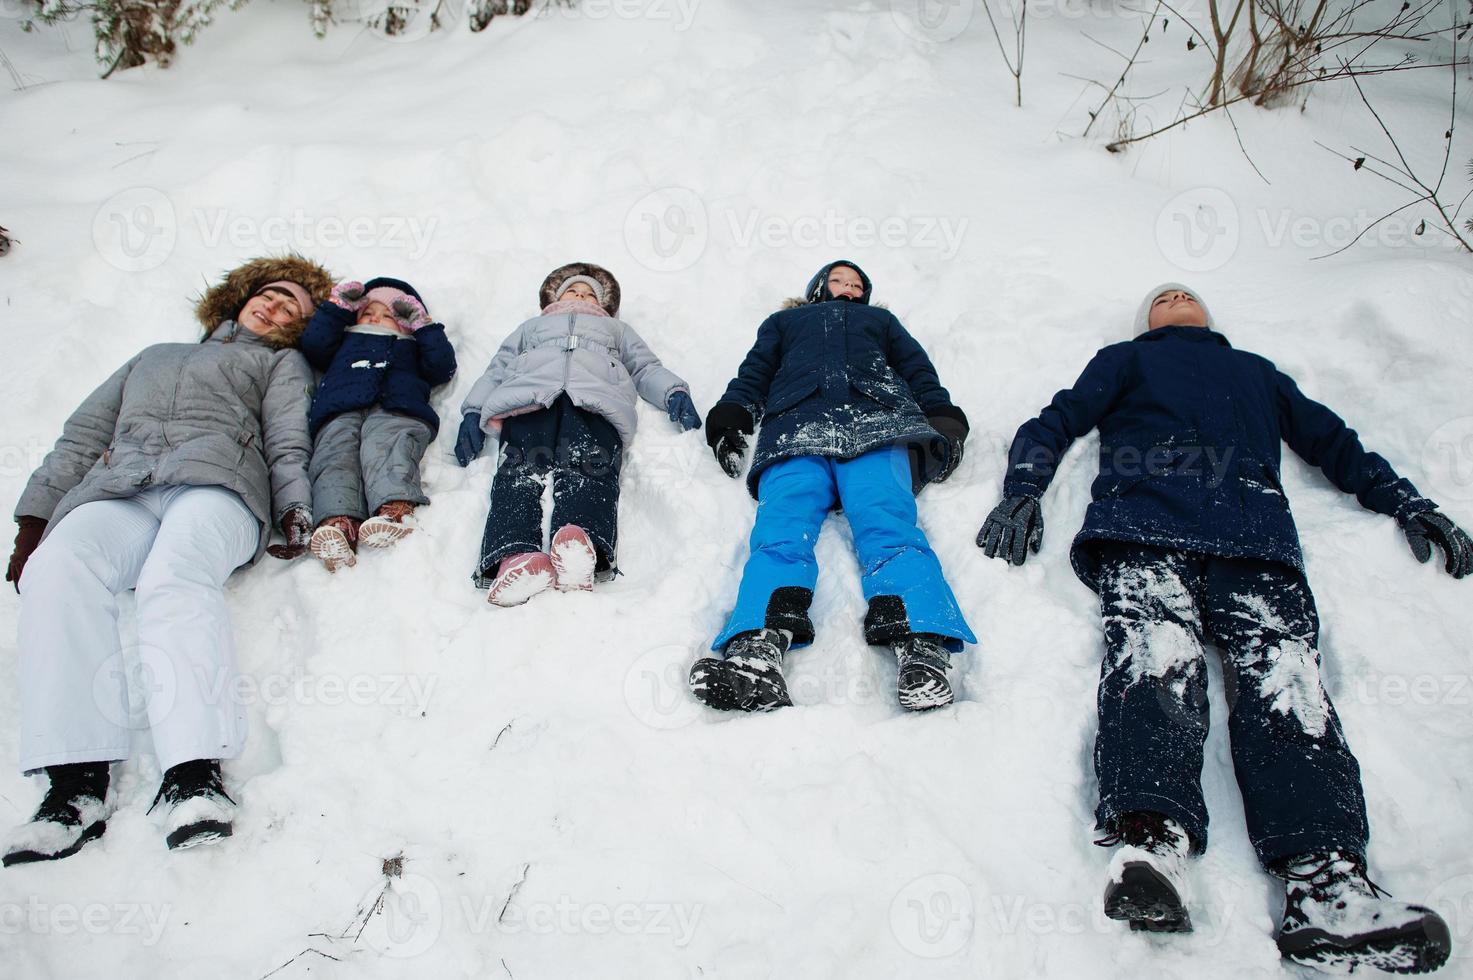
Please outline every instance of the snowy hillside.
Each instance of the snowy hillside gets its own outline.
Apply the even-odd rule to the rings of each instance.
[[[242,808],[233,840],[170,854],[147,808],[159,778],[145,737],[114,777],[120,805],[104,839],[71,859],[0,872],[0,972],[12,977],[896,978],[1252,978],[1288,975],[1272,940],[1281,889],[1256,866],[1231,773],[1217,666],[1205,788],[1214,821],[1211,851],[1195,865],[1192,936],[1131,935],[1099,912],[1108,852],[1092,845],[1094,694],[1102,648],[1096,599],[1070,571],[1066,547],[1087,505],[1096,439],[1075,447],[1045,502],[1045,550],[1021,571],[984,558],[972,538],[998,496],[1010,436],[1104,344],[1125,339],[1143,291],[1168,278],[1199,287],[1233,343],[1272,358],[1464,525],[1473,524],[1473,259],[1398,225],[1329,260],[1350,226],[1404,204],[1405,197],[1314,145],[1375,144],[1374,124],[1350,88],[1324,89],[1297,108],[1210,117],[1115,156],[1079,135],[1097,98],[1078,77],[1113,80],[1120,63],[1092,39],[1129,50],[1141,19],[1104,1],[1059,0],[1031,18],[1021,110],[978,2],[949,6],[953,19],[926,29],[900,0],[585,0],[586,7],[395,43],[343,26],[314,41],[302,3],[259,0],[218,20],[169,70],[139,69],[97,81],[86,24],[23,35],[15,19],[0,21],[10,80],[0,98],[0,221],[19,242],[0,263],[5,339],[0,499],[8,508],[78,400],[146,343],[194,338],[191,297],[240,259],[295,247],[344,277],[400,276],[414,283],[457,347],[462,372],[435,400],[442,417],[453,413],[503,337],[534,310],[541,277],[566,260],[599,261],[621,278],[625,317],[710,409],[766,316],[828,259],[852,257],[930,354],[973,428],[959,472],[920,497],[921,518],[981,642],[962,658],[957,706],[917,718],[894,706],[894,662],[861,640],[864,607],[845,520],[830,519],[819,542],[818,643],[790,659],[795,708],[764,717],[721,717],[688,699],[683,678],[733,603],[755,504],[713,461],[704,442],[645,405],[624,477],[618,579],[588,595],[548,595],[517,609],[491,609],[471,585],[494,454],[463,470],[452,459],[453,426],[429,450],[421,532],[331,578],[317,563],[264,561],[228,586],[239,651],[251,739],[225,774]],[[1399,531],[1286,452],[1285,473],[1323,623],[1324,678],[1366,776],[1373,877],[1402,899],[1428,901],[1454,926],[1454,957],[1441,976],[1473,977],[1473,585],[1414,562]],[[1367,88],[1419,167],[1440,164],[1447,72],[1373,78]],[[6,586],[0,613],[0,826],[27,819],[42,787],[16,773],[16,599]],[[1148,65],[1142,92],[1198,77],[1175,42]],[[1470,124],[1454,144],[1454,185],[1473,149]],[[1170,118],[1179,95],[1142,110]]]

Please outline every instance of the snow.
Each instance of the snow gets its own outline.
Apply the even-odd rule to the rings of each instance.
[[[349,278],[406,277],[447,324],[463,370],[435,399],[445,418],[506,336],[531,313],[545,272],[574,258],[601,262],[621,278],[626,318],[709,409],[769,314],[827,260],[848,256],[923,345],[974,427],[958,472],[920,497],[921,520],[981,641],[958,659],[956,706],[916,718],[894,706],[894,658],[862,644],[863,606],[847,523],[836,516],[819,537],[818,642],[791,657],[793,708],[758,717],[721,717],[691,702],[683,680],[732,605],[755,502],[716,466],[704,442],[647,405],[623,475],[618,578],[587,593],[548,593],[519,608],[491,609],[471,585],[493,464],[454,465],[452,424],[430,449],[417,532],[339,573],[267,559],[228,585],[251,732],[245,755],[225,768],[240,814],[230,841],[170,854],[149,805],[159,778],[145,735],[117,775],[108,834],[66,861],[0,872],[0,952],[7,976],[456,977],[1135,977],[1252,978],[1288,975],[1272,940],[1282,888],[1255,865],[1230,768],[1220,670],[1208,657],[1213,719],[1203,783],[1214,820],[1212,850],[1192,863],[1192,935],[1133,935],[1099,911],[1110,853],[1092,844],[1094,696],[1103,648],[1097,599],[1071,573],[1066,548],[1086,506],[1099,440],[1074,447],[1045,501],[1045,547],[1020,570],[984,558],[972,538],[999,495],[1011,433],[1107,343],[1124,340],[1144,288],[1174,278],[1200,289],[1234,344],[1272,358],[1463,524],[1473,523],[1472,276],[1468,258],[1425,237],[1383,235],[1320,262],[1352,226],[1405,203],[1401,193],[1314,146],[1381,145],[1353,91],[1317,91],[1306,107],[1209,117],[1117,156],[1078,136],[1099,96],[1078,78],[1113,80],[1119,65],[1099,44],[1133,48],[1140,18],[1109,3],[1040,5],[1030,18],[1022,110],[977,3],[952,5],[971,19],[926,28],[914,3],[867,0],[585,0],[585,8],[394,44],[340,25],[314,41],[301,3],[259,1],[220,18],[172,66],[96,79],[87,23],[26,35],[0,20],[0,49],[18,84],[0,96],[0,220],[18,242],[0,263],[8,353],[0,500],[13,500],[81,397],[146,343],[194,338],[191,297],[239,259],[292,246]],[[1471,586],[1413,561],[1394,522],[1366,512],[1291,454],[1283,468],[1322,617],[1323,679],[1366,776],[1375,880],[1446,915],[1458,944],[1443,976],[1473,976]],[[1440,164],[1447,75],[1431,72],[1369,78],[1366,88],[1420,170]],[[1179,45],[1151,43],[1141,122],[1169,117],[1195,68]],[[3,593],[0,615],[0,759],[16,759],[15,595]],[[0,771],[0,824],[20,824],[41,798],[38,782]],[[1472,150],[1466,125],[1454,138],[1453,201]]]

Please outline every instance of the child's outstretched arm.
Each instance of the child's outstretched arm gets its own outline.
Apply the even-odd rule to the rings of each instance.
[[[444,384],[453,377],[457,369],[457,362],[453,347],[448,339],[444,325],[439,323],[430,323],[413,331],[416,344],[417,369],[421,378],[434,387]]]
[[[658,358],[632,327],[625,324],[620,336],[619,356],[635,385],[641,397],[662,410],[668,410],[670,396],[677,391],[689,392],[688,384],[664,366]]]

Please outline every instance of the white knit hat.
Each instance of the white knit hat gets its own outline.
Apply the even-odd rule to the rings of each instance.
[[[1193,297],[1202,308],[1206,316],[1206,326],[1215,330],[1215,321],[1210,310],[1198,291],[1179,282],[1166,282],[1149,291],[1139,306],[1135,319],[1133,337],[1138,336],[1148,331],[1151,306],[1154,300],[1164,293],[1179,290],[1187,293]]]

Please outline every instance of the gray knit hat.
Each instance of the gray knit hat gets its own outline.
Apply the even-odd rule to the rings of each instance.
[[[1140,304],[1135,319],[1133,337],[1138,336],[1148,331],[1150,311],[1153,301],[1164,293],[1178,290],[1190,294],[1202,308],[1206,316],[1208,329],[1215,329],[1216,324],[1210,309],[1197,290],[1177,282],[1166,282],[1150,290]]]
[[[593,292],[599,305],[603,305],[606,300],[606,291],[603,285],[591,276],[583,275],[575,275],[559,282],[554,291],[559,299],[572,285],[580,283],[587,285]]]

